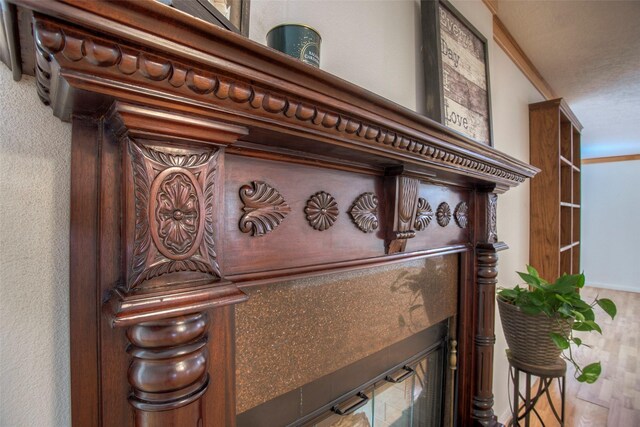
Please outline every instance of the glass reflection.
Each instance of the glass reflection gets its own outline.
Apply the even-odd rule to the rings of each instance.
[[[436,427],[442,425],[443,420],[442,397],[444,390],[444,357],[442,347],[428,355],[413,367],[416,373],[400,383],[396,383],[384,381],[377,383],[369,393],[370,399],[367,404],[350,414],[346,415],[333,414],[314,425],[318,427]]]

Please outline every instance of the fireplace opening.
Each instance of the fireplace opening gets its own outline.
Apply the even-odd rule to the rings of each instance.
[[[362,270],[342,272],[245,289],[251,299],[236,308],[236,410],[238,427],[327,426],[432,426],[450,425],[454,382],[445,363],[449,340],[455,337],[455,323],[458,301],[460,254],[447,254],[400,262]]]
[[[306,425],[316,427],[433,427],[444,425],[444,398],[443,393],[445,389],[444,366],[444,345],[439,346],[415,361],[405,363],[400,369],[385,376],[367,388],[348,397],[314,420]]]

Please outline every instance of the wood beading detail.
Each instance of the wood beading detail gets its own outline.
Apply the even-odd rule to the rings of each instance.
[[[46,89],[51,76],[49,63],[53,57],[76,63],[82,61],[84,65],[106,69],[123,77],[135,76],[145,78],[149,84],[171,91],[185,87],[195,96],[231,104],[238,104],[274,115],[281,115],[291,120],[320,128],[331,129],[345,136],[414,156],[450,168],[462,169],[516,183],[524,182],[526,177],[462,153],[440,147],[426,140],[419,140],[375,123],[346,115],[309,101],[303,101],[271,89],[267,89],[208,70],[187,66],[176,61],[66,28],[42,21],[36,20],[34,30],[40,68],[37,72],[40,96],[46,104],[50,102]]]

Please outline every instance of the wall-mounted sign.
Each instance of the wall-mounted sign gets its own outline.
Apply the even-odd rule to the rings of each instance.
[[[250,0],[156,0],[162,3],[175,8],[196,17],[248,37],[249,31],[249,14]]]
[[[423,47],[425,67],[426,115],[476,141],[488,145],[492,145],[487,40],[446,1],[421,0],[422,13]]]

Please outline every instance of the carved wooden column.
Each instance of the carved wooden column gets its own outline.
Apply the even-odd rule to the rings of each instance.
[[[122,157],[122,236],[124,279],[113,290],[105,308],[113,326],[126,328],[130,361],[128,380],[131,387],[129,402],[135,410],[135,426],[177,425],[184,426],[214,425],[220,417],[205,421],[206,411],[201,400],[211,382],[215,383],[221,376],[218,372],[210,372],[208,332],[210,328],[208,308],[238,303],[247,297],[230,282],[223,280],[216,250],[219,223],[221,217],[224,147],[247,132],[244,128],[123,103],[115,103],[108,115],[108,121],[116,136]]]
[[[136,324],[127,329],[127,336],[131,344],[127,352],[133,357],[129,370],[129,382],[134,390],[129,400],[136,409],[136,425],[158,425],[162,422],[166,422],[168,417],[167,410],[178,410],[197,400],[206,392],[209,383],[207,339],[208,315],[202,312],[189,315]],[[181,425],[203,425],[203,413],[200,405],[193,405],[187,410],[177,411],[168,416],[180,420]]]
[[[496,216],[497,200],[497,194],[491,193],[480,193],[478,200],[479,218],[481,219],[478,229],[480,243],[476,247],[476,258],[477,308],[474,339],[475,377],[475,383],[472,401],[472,416],[480,425],[487,426],[499,425],[493,411],[494,400],[492,383],[493,379],[493,352],[495,341],[494,325],[495,317],[495,293],[498,271],[497,272],[498,251],[507,249],[507,245],[498,241]]]

